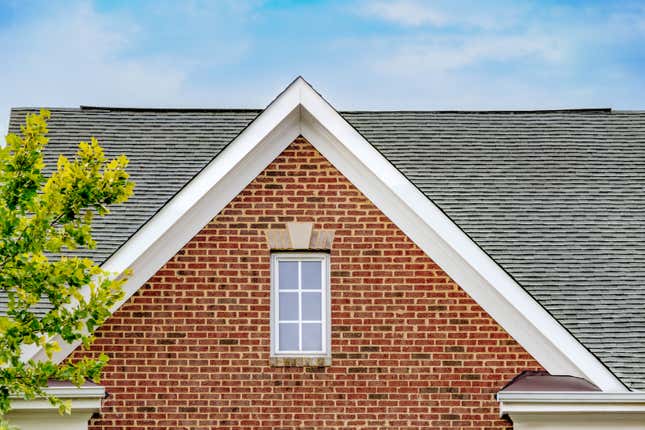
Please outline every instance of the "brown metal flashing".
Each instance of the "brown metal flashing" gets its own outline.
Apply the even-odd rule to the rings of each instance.
[[[505,392],[588,392],[601,391],[597,386],[583,378],[566,375],[551,375],[547,372],[543,371],[524,371],[511,380],[501,391]]]

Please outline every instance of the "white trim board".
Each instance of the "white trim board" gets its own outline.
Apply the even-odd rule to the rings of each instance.
[[[645,393],[637,392],[620,392],[616,393],[598,392],[530,392],[502,391],[497,394],[497,398],[500,403],[500,417],[508,416],[512,420],[514,429],[521,430],[565,430],[574,429],[596,430],[643,429],[645,420]]]
[[[49,395],[53,395],[61,399],[68,399],[73,401],[73,411],[88,410],[95,412],[99,411],[102,401],[105,397],[106,392],[104,387],[96,385],[84,386],[78,387],[74,386],[56,387],[48,387],[43,390]],[[12,396],[11,411],[20,411],[27,410],[31,411],[38,410],[51,410],[55,409],[46,398],[39,397],[30,400]]]
[[[302,135],[429,256],[550,373],[583,377],[606,391],[628,391],[623,384],[436,206],[426,197],[348,123],[303,78],[297,78],[236,138],[110,258],[103,266],[108,271],[119,274],[131,267],[133,274],[124,285],[125,297],[113,310],[117,309],[259,174],[298,136]],[[60,362],[78,346],[61,344],[62,350],[54,356]],[[38,351],[33,358],[43,357],[43,351]]]
[[[596,392],[508,392],[501,391],[497,394],[497,398],[500,403],[500,416],[517,413],[577,413],[592,412],[615,413],[627,412],[645,414],[645,393],[639,392],[620,392],[614,393]]]
[[[271,253],[271,266],[270,333],[270,356],[278,358],[322,358],[331,361],[331,299],[330,268],[330,254],[321,252],[299,252],[282,251]],[[303,292],[321,292],[321,306],[322,350],[313,352],[307,351],[294,351],[288,352],[280,351],[278,346],[279,342],[279,295],[284,291],[279,288],[279,275],[278,264],[283,261],[292,261],[296,262],[309,261],[317,261],[321,263],[321,290],[302,290],[298,287],[299,304],[303,298],[299,295]],[[301,324],[304,319],[299,309],[298,323]],[[302,279],[300,274],[299,285]]]
[[[6,417],[10,423],[20,429],[29,430],[47,429],[52,430],[87,430],[88,422],[93,414],[100,411],[102,402],[105,397],[105,390],[102,386],[91,385],[78,387],[73,386],[55,387],[50,387],[43,389],[46,393],[54,395],[62,399],[70,400],[72,404],[72,415],[60,415],[57,407],[52,406],[46,398],[40,397],[29,400],[17,397],[11,399],[11,409]]]

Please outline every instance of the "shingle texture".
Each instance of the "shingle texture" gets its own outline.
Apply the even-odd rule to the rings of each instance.
[[[51,168],[55,167],[59,153],[71,158],[76,153],[79,141],[88,141],[91,136],[97,137],[108,158],[125,153],[131,161],[127,169],[136,185],[134,194],[127,203],[113,208],[110,216],[95,221],[94,236],[98,243],[97,248],[82,253],[102,263],[149,219],[255,117],[260,111],[114,111],[98,109],[50,109],[49,133],[50,143],[45,154],[45,161]],[[15,109],[11,113],[9,132],[19,132],[19,126],[29,110]]]
[[[633,390],[645,388],[645,113],[591,110],[539,112],[346,112],[342,115],[480,246]],[[72,154],[78,142],[95,135],[111,156],[126,152],[131,161],[130,171],[137,185],[131,200],[95,225],[95,234],[100,246],[85,253],[102,263],[230,141],[261,111],[212,110],[208,111],[102,109],[84,108],[80,109],[51,109],[49,161],[53,165],[57,153]],[[9,129],[15,132],[27,109],[13,109]]]

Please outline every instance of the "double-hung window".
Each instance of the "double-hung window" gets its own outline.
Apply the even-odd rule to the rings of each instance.
[[[272,355],[288,357],[313,357],[328,356],[330,347],[330,328],[329,255],[320,253],[273,253],[271,263],[271,341]]]

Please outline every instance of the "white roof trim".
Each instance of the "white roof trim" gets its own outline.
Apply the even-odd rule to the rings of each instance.
[[[624,403],[643,404],[645,407],[645,392],[629,392],[573,391],[545,391],[541,392],[535,391],[502,391],[497,394],[497,400],[502,401],[556,403],[568,402],[587,403]]]
[[[624,385],[436,206],[368,142],[302,78],[298,78],[282,93],[236,138],[110,258],[103,266],[106,270],[119,274],[132,267],[133,273],[124,286],[126,296],[113,310],[117,309],[261,172],[278,155],[299,135],[303,135],[318,150],[476,301],[550,373],[583,377],[605,391],[628,391]],[[62,345],[62,349],[54,358],[61,361],[70,354],[77,345]],[[32,357],[43,357],[43,351],[38,351]]]
[[[645,393],[640,392],[510,392],[498,392],[497,398],[500,403],[500,416],[507,415],[533,413],[574,413],[592,412],[615,413],[634,412],[645,413]]]
[[[49,387],[44,389],[45,393],[56,396],[61,399],[72,400],[73,404],[73,411],[77,412],[82,410],[86,411],[97,412],[100,410],[101,402],[105,397],[105,387],[93,385],[91,386],[85,386],[77,387],[73,386],[65,387]],[[11,406],[11,411],[21,411],[26,410],[31,411],[55,409],[46,398],[37,398],[29,400],[17,397],[12,397]]]

